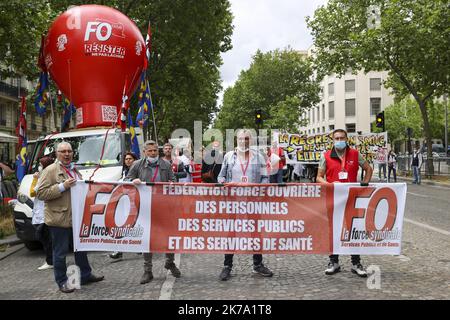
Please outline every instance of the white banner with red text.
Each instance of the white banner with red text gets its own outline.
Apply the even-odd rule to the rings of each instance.
[[[321,254],[337,253],[348,254],[400,254],[402,226],[406,195],[406,184],[372,184],[366,188],[356,184],[229,184],[221,185],[193,183],[161,183],[136,185],[122,182],[90,182],[78,181],[71,190],[74,249],[79,251],[163,252],[186,253],[236,253],[291,254],[298,253]]]

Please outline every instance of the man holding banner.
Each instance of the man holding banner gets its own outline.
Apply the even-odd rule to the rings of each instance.
[[[60,291],[64,293],[71,293],[75,289],[68,284],[66,257],[69,250],[69,245],[72,240],[72,220],[71,189],[76,183],[77,179],[81,179],[81,175],[72,162],[73,158],[73,151],[71,145],[67,142],[60,142],[56,148],[57,154],[57,161],[49,166],[43,171],[38,183],[36,195],[38,199],[45,201],[44,217],[44,222],[48,227],[50,231],[52,243],[54,274],[55,280],[58,285]],[[104,280],[104,276],[96,276],[92,274],[86,251],[74,251],[75,263],[80,269],[81,273],[81,285]]]
[[[332,134],[334,146],[332,149],[323,153],[320,159],[317,180],[318,183],[346,183],[357,182],[358,165],[361,166],[364,172],[364,179],[360,185],[368,185],[372,176],[373,170],[367,161],[363,159],[362,155],[355,149],[350,148],[347,143],[347,132],[342,129],[335,129]],[[351,255],[352,267],[351,271],[361,277],[367,277],[367,274],[360,262],[360,255]],[[325,272],[328,275],[332,275],[340,271],[339,259],[339,255],[329,255],[330,261]]]
[[[242,129],[237,132],[237,150],[228,152],[224,157],[222,167],[218,177],[218,183],[269,183],[266,169],[266,162],[263,156],[256,150],[250,150],[251,132],[246,129]],[[263,258],[261,254],[253,254],[253,272],[262,276],[267,277],[273,276],[273,272],[262,263]],[[230,279],[233,263],[233,258],[234,254],[225,254],[224,267],[219,277],[223,281]]]
[[[144,182],[174,182],[175,180],[173,172],[170,163],[158,156],[158,147],[155,141],[149,140],[144,143],[144,153],[145,157],[134,162],[125,180],[132,181],[134,184],[139,185]],[[142,254],[144,257],[144,273],[140,281],[141,284],[145,284],[149,282],[153,279],[152,266],[152,252]],[[182,274],[175,264],[174,259],[174,253],[166,253],[166,257],[165,268],[171,271],[172,275],[178,279]]]

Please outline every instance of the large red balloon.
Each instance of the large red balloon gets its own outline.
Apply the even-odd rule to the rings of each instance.
[[[45,64],[50,74],[60,89],[74,104],[77,108],[77,128],[100,126],[110,126],[118,119],[124,86],[127,82],[126,93],[130,97],[137,87],[144,64],[146,52],[144,40],[138,28],[130,19],[120,12],[112,8],[98,5],[83,5],[71,8],[59,16],[52,24],[45,39],[44,48]]]

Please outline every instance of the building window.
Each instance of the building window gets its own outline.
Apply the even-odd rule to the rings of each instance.
[[[312,115],[312,123],[315,123],[315,109],[314,107],[311,111]]]
[[[346,80],[345,83],[345,91],[346,93],[355,92],[355,80]]]
[[[332,102],[329,102],[329,119],[334,119],[334,101],[330,101]]]
[[[0,125],[5,126],[6,126],[6,113],[7,109],[5,104],[0,104]]]
[[[334,95],[334,83],[329,83],[328,86],[328,95],[331,96],[329,95]]]
[[[326,105],[322,104],[322,120],[325,121],[325,106]]]
[[[354,123],[349,123],[351,124],[346,124],[346,130],[348,133],[352,133],[356,132],[356,124]]]
[[[325,133],[325,127],[322,127],[322,132]]]
[[[370,105],[371,115],[377,115],[380,111],[381,113],[381,98],[370,98]]]
[[[329,127],[329,131],[332,131],[330,132],[334,131],[335,127],[334,125],[330,125]]]
[[[345,113],[346,117],[350,117],[355,116],[355,99],[346,99],[345,102]]]
[[[323,98],[324,93],[323,95],[324,87],[321,86],[320,89],[319,95],[320,99],[324,99]]]
[[[380,91],[381,89],[381,78],[371,78],[370,81],[370,90],[373,91]]]

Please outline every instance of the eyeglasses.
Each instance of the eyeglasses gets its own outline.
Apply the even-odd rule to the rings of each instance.
[[[63,153],[69,153],[69,154],[74,152],[71,150],[60,150],[56,152]]]

